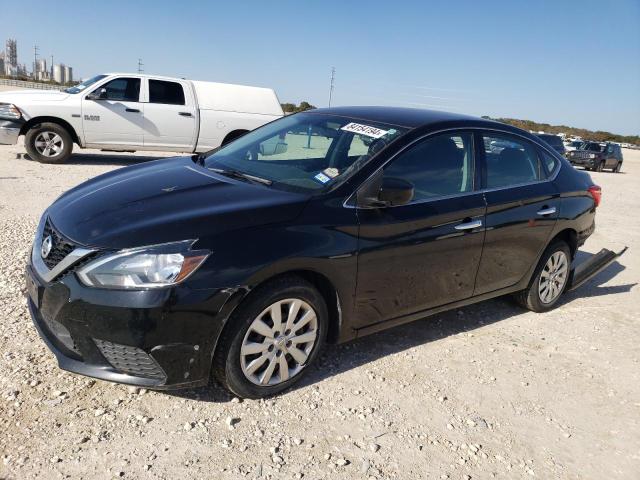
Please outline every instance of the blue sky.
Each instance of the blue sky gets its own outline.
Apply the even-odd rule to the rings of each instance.
[[[330,68],[336,66],[334,105],[363,104],[398,105],[531,120],[640,135],[640,0],[526,1],[360,1],[248,0],[231,2],[111,0],[107,2],[0,0],[0,41],[12,36],[18,40],[19,60],[31,66],[34,44],[39,44],[41,55],[69,64],[82,77],[106,71],[136,71],[138,57],[142,57],[146,73],[274,87],[283,103],[307,100],[319,106],[327,105]]]

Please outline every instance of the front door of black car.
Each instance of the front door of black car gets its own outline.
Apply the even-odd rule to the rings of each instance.
[[[482,137],[480,153],[483,158],[483,180],[487,205],[485,242],[477,278],[474,296],[511,286],[519,282],[535,263],[545,247],[558,217],[560,206],[559,194],[554,184],[548,180],[547,164],[554,171],[560,164],[549,156],[549,160],[542,161],[548,154],[521,137],[502,133],[486,132]]]
[[[408,204],[393,206],[375,206],[359,199],[358,215],[359,223],[359,248],[354,327],[358,328],[467,298],[472,295],[483,244],[485,205],[482,193],[475,192],[473,134],[469,132],[453,132],[430,137],[420,141],[401,153],[363,186],[359,193],[370,188],[371,181],[381,186],[386,180],[405,182],[413,186],[413,198]]]

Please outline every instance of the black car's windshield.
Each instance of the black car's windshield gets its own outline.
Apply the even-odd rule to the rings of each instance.
[[[308,193],[314,193],[343,181],[385,146],[407,132],[407,128],[359,119],[316,113],[299,113],[278,120],[247,134],[213,153],[204,160],[204,166],[218,173],[240,179],[257,182],[286,190]]]
[[[67,93],[74,94],[80,93],[88,87],[106,77],[108,75],[98,75],[79,83],[79,84],[64,90],[63,91]]]
[[[604,148],[605,147],[603,147],[597,143],[590,142],[586,142],[581,145],[580,150],[584,150],[596,152],[602,152]]]

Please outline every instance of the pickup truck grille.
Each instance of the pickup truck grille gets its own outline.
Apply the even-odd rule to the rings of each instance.
[[[575,158],[589,158],[589,154],[590,156],[592,153],[584,151],[574,151],[571,156]]]

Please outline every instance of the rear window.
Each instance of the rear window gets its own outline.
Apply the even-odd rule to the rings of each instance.
[[[149,102],[152,103],[166,104],[181,105],[185,105],[185,97],[183,88],[181,84],[176,82],[153,80],[149,80]]]

